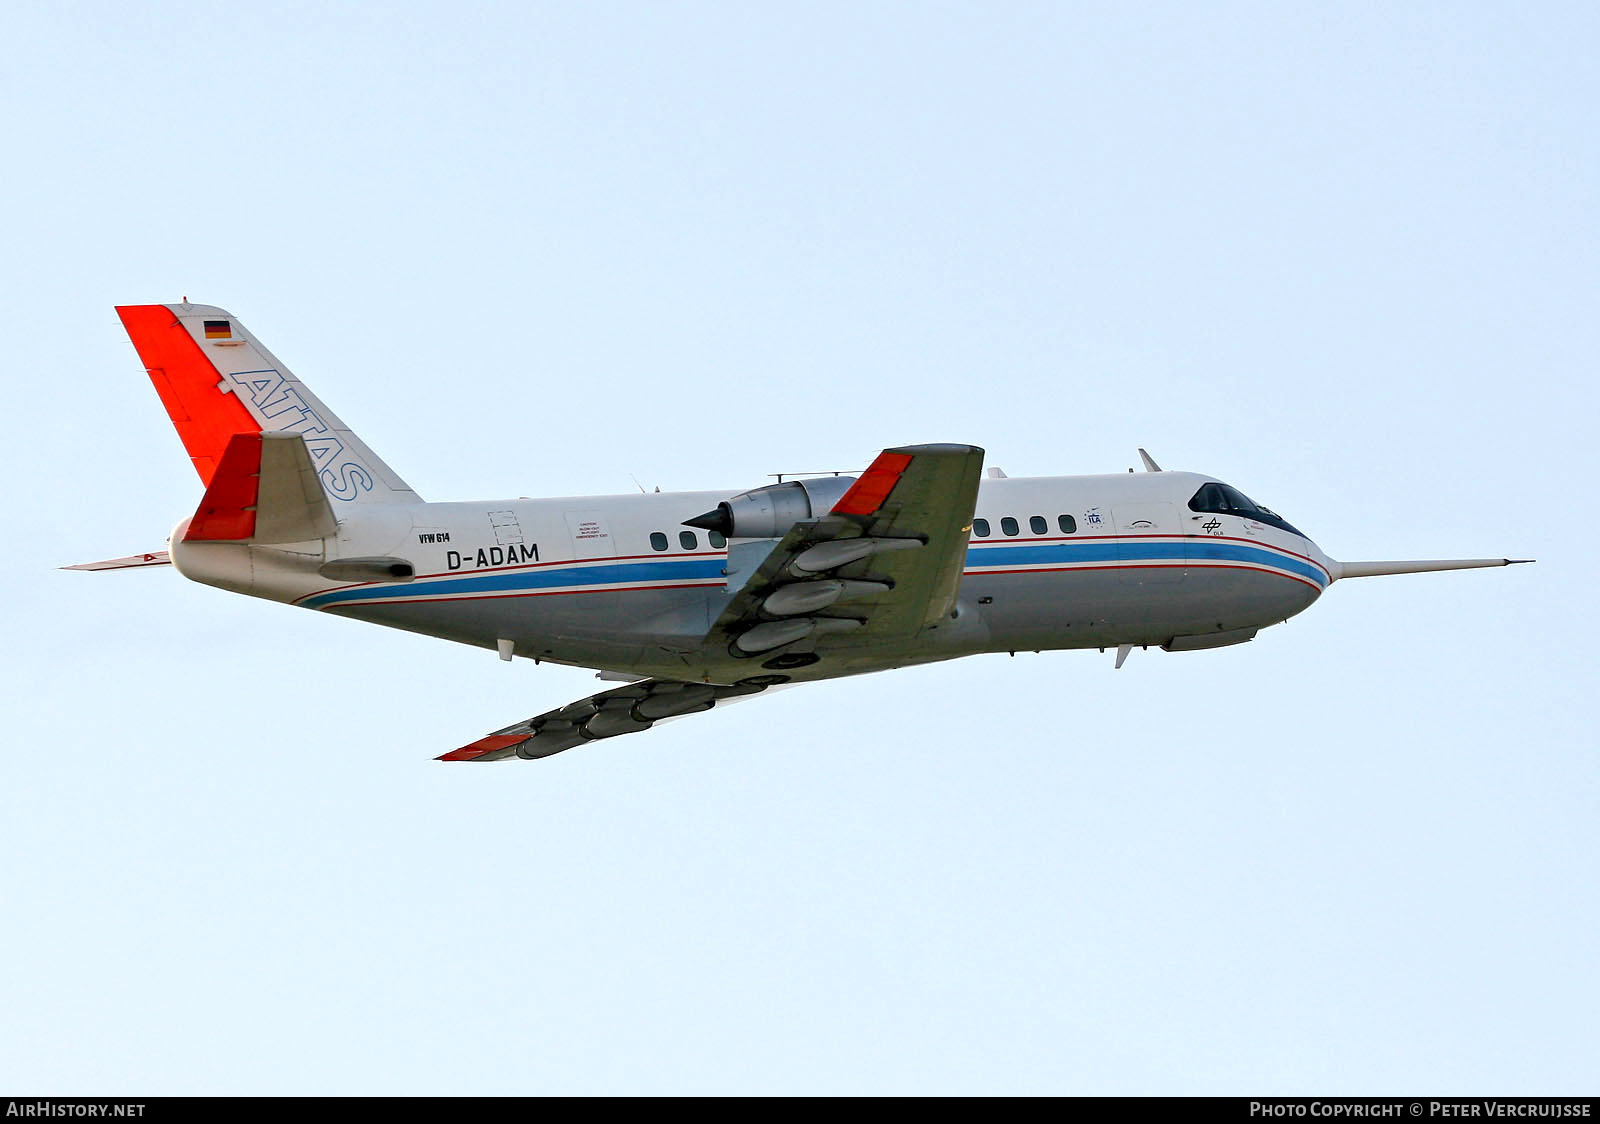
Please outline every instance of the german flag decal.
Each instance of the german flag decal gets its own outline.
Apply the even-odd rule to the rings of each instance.
[[[204,333],[206,339],[231,339],[231,323],[226,320],[205,320],[204,325]]]

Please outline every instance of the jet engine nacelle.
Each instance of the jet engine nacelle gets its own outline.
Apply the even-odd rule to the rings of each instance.
[[[748,491],[719,504],[716,509],[685,521],[685,525],[718,532],[729,538],[780,538],[799,521],[819,517],[827,513],[856,481],[853,476],[830,476],[784,482]]]

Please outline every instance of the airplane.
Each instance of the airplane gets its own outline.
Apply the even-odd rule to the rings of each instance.
[[[1016,478],[984,465],[984,449],[965,444],[921,444],[884,449],[860,473],[800,474],[747,490],[426,503],[228,311],[184,302],[121,307],[116,310],[205,488],[198,507],[171,532],[167,550],[63,568],[100,570],[172,566],[186,578],[222,589],[494,650],[501,657],[588,667],[616,686],[515,723],[436,758],[444,762],[536,759],[795,684],[986,653],[1113,648],[1118,669],[1135,647],[1187,652],[1239,644],[1305,610],[1334,582],[1349,578],[1512,565],[1506,558],[1339,562],[1279,515],[1214,476],[1163,469],[1141,448],[1142,473]]]

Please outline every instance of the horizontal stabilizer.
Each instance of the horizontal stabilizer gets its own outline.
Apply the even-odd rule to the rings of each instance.
[[[264,544],[299,542],[325,538],[333,533],[337,524],[304,438],[296,432],[236,433],[229,439],[183,541],[219,541]]]
[[[1334,563],[1333,574],[1334,579],[1359,577],[1382,576],[1451,570],[1497,567],[1532,562],[1532,559],[1501,559],[1418,560],[1406,561],[1371,561]]]
[[[98,571],[170,565],[170,558],[167,551],[160,551],[95,562],[59,567],[66,570]]]

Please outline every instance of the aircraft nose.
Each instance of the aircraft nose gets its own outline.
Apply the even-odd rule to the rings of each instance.
[[[1299,537],[1303,545],[1305,555],[1323,572],[1326,578],[1323,588],[1335,581],[1340,575],[1340,563],[1328,555],[1310,538],[1302,534]]]

